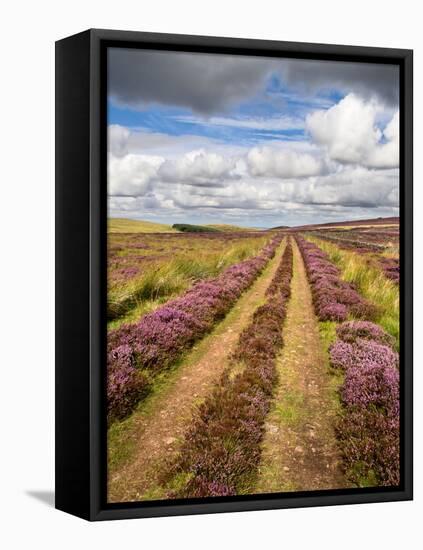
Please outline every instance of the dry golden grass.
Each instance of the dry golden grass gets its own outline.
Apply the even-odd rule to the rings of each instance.
[[[178,232],[169,225],[146,221],[126,219],[124,218],[108,218],[108,232],[111,233],[173,233]]]

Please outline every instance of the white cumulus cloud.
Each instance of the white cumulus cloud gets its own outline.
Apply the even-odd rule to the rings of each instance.
[[[329,109],[316,111],[306,116],[306,127],[315,143],[326,148],[331,159],[346,164],[356,164],[376,168],[390,168],[397,167],[399,162],[399,135],[398,122],[399,118],[398,111],[383,131],[376,124],[377,116],[382,112],[382,107],[376,102],[372,100],[366,102],[355,94],[349,94],[337,104]]]
[[[189,124],[194,124],[210,126],[221,126],[237,128],[242,128],[256,130],[271,131],[300,130],[304,128],[304,120],[298,117],[284,116],[262,117],[215,117],[203,118],[192,116],[176,116],[175,120]]]
[[[113,155],[118,156],[122,156],[128,153],[128,141],[130,137],[131,133],[128,128],[117,124],[113,124],[108,126],[108,149]]]
[[[218,184],[225,178],[235,177],[236,158],[227,157],[200,149],[186,154],[177,159],[167,160],[159,168],[158,175],[162,181],[170,182],[183,183],[190,185],[204,186]]]
[[[393,117],[386,127],[384,128],[383,133],[384,142],[378,145],[369,153],[367,166],[371,167],[378,168],[384,168],[399,167],[399,111],[396,111]]]
[[[247,162],[250,173],[254,176],[261,176],[285,178],[314,176],[322,172],[323,168],[322,160],[308,153],[300,153],[292,150],[269,146],[253,147],[247,155]]]
[[[131,196],[135,197],[144,195],[150,188],[152,182],[156,176],[158,168],[163,162],[163,158],[151,156],[130,154],[120,157],[109,154],[108,163],[108,194],[115,196]]]

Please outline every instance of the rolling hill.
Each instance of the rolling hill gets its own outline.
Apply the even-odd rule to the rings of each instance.
[[[180,229],[174,227],[170,224],[163,224],[142,220],[135,220],[123,218],[108,218],[108,232],[113,233],[176,233],[180,232]],[[201,226],[205,232],[208,227],[210,231],[233,232],[258,231],[257,229],[237,226],[228,224],[210,224]],[[175,224],[182,226],[188,226],[196,227],[191,224]]]
[[[383,218],[382,217],[369,219],[330,222],[297,226],[290,227],[286,226],[278,226],[271,229],[289,229],[293,231],[333,227],[332,228],[338,227],[342,227],[375,226],[382,226],[399,225],[399,217],[387,217]]]
[[[108,232],[113,233],[173,233],[178,232],[174,229],[170,225],[140,220],[134,220],[122,218],[108,218]]]

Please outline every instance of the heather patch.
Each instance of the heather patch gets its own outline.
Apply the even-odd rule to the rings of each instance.
[[[344,463],[348,477],[359,486],[377,485],[388,486],[397,486],[400,482],[399,456],[400,452],[399,427],[399,418],[386,415],[383,411],[371,409],[368,410],[360,406],[352,407],[347,409],[337,428],[337,433],[343,453]]]
[[[372,340],[382,344],[386,344],[393,348],[395,344],[395,340],[391,335],[387,333],[378,325],[374,323],[366,321],[350,321],[342,324],[337,327],[336,332],[338,337],[345,342],[356,342],[358,338]]]
[[[337,340],[331,345],[329,351],[331,364],[334,368],[338,368],[345,371],[350,368],[359,365],[363,365],[367,362],[375,363],[380,365],[394,368],[398,368],[398,354],[390,346],[379,343],[370,339],[364,339],[358,338],[354,343]]]
[[[378,308],[363,298],[356,290],[355,286],[341,279],[340,271],[330,260],[327,254],[316,245],[297,235],[296,239],[304,260],[309,281],[311,285],[314,305],[316,313],[321,321],[331,321],[342,322],[350,315],[358,318],[373,319],[378,316]]]
[[[399,417],[400,413],[398,355],[392,348],[393,338],[380,327],[370,322],[353,321],[341,324],[337,329],[338,340],[329,348],[331,366],[344,370],[345,375],[344,382],[340,389],[340,394],[344,409],[342,417],[337,425],[337,434],[341,445],[346,473],[350,480],[360,486],[367,485],[399,485]]]
[[[398,284],[400,279],[400,273],[399,258],[390,257],[388,258],[383,257],[378,260],[381,266],[386,277]]]

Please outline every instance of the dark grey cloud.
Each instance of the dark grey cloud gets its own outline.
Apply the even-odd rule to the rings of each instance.
[[[198,54],[111,48],[109,52],[109,96],[117,103],[141,109],[151,104],[159,104],[185,107],[195,112],[206,115],[222,112],[235,103],[252,97],[264,88],[266,80],[271,73],[277,73],[288,86],[305,94],[310,94],[323,90],[339,89],[346,93],[355,92],[366,98],[375,96],[388,105],[395,105],[398,101],[398,67],[390,65],[319,61],[313,61],[205,54]]]
[[[315,206],[333,206],[335,205],[339,207],[360,208],[370,208],[372,209],[380,207],[380,204],[376,204],[374,201],[366,200],[362,200],[351,197],[350,199],[346,200],[342,199],[336,202],[337,203],[331,202],[326,202],[310,201],[304,204]]]
[[[168,181],[161,179],[160,183],[168,185],[183,185],[195,188],[202,189],[220,189],[225,187],[225,183],[220,181],[200,180],[196,181],[196,180],[191,181],[189,180],[179,181],[172,180]]]
[[[199,113],[210,114],[224,110],[228,105],[252,95],[258,91],[271,70],[271,60],[243,57],[151,51],[113,48],[109,52],[109,94],[116,102],[141,108],[147,104],[156,103],[174,105],[188,108]]]
[[[324,61],[284,60],[282,69],[285,83],[295,88],[307,92],[314,92],[320,90],[340,89],[346,93],[355,92],[367,99],[375,96],[380,98],[385,104],[394,105],[398,103],[399,93],[399,66],[383,64],[356,63]]]

